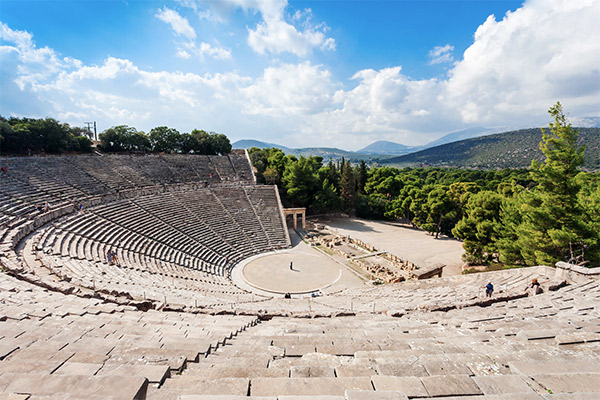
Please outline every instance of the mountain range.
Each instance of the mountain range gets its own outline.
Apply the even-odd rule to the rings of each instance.
[[[539,149],[539,143],[542,137],[541,128],[532,128],[502,132],[500,128],[489,128],[478,127],[450,133],[424,146],[410,146],[388,141],[377,141],[355,152],[343,150],[337,148],[315,147],[295,149],[271,143],[254,140],[242,140],[232,143],[233,148],[247,148],[256,147],[263,148],[276,147],[288,154],[299,156],[322,156],[324,160],[345,158],[353,162],[364,160],[369,163],[391,165],[400,167],[415,166],[441,166],[492,169],[501,168],[528,167],[533,159],[543,160],[543,155]],[[591,170],[600,170],[600,127],[582,127],[576,128],[579,132],[579,144],[586,144],[585,168]],[[580,119],[587,125],[600,125],[600,118],[589,117]]]
[[[541,128],[530,128],[467,139],[429,148],[416,152],[404,155],[380,160],[381,164],[399,167],[415,167],[430,166],[487,169],[516,168],[529,168],[532,159],[543,161],[544,156],[538,145],[542,139]],[[576,128],[578,132],[578,146],[585,145],[584,168],[593,171],[600,169],[600,128]]]

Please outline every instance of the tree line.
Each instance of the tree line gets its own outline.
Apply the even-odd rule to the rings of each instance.
[[[155,127],[146,134],[126,125],[120,125],[108,129],[99,135],[100,143],[99,148],[104,151],[109,152],[160,152],[169,153],[214,155],[230,153],[232,148],[230,141],[227,135],[195,129],[190,133],[181,133],[175,129],[164,126]]]
[[[284,206],[307,207],[310,213],[344,212],[367,218],[405,221],[438,237],[442,234],[462,240],[465,251],[464,260],[472,264],[537,265],[552,265],[558,261],[580,262],[586,259],[596,266],[600,261],[600,174],[582,172],[577,168],[583,164],[584,147],[576,145],[577,133],[566,121],[559,102],[549,110],[554,120],[548,132],[544,132],[540,147],[546,159],[542,162],[533,161],[530,169],[507,169],[491,171],[439,168],[419,168],[367,167],[364,162],[354,165],[344,159],[324,164],[322,157],[293,157],[276,148],[264,149],[252,148],[249,152],[259,182],[278,185]]]
[[[163,126],[155,127],[147,133],[126,125],[119,125],[107,129],[100,134],[98,148],[107,152],[154,152],[213,155],[230,153],[232,148],[229,139],[226,135],[195,129],[190,133],[180,133],[176,129]],[[73,127],[66,123],[62,123],[52,118],[39,119],[11,117],[7,119],[0,116],[0,151],[11,154],[39,153],[92,152],[93,144],[88,130],[80,127]]]
[[[84,152],[91,152],[93,143],[87,135],[88,131],[79,127],[72,127],[65,123],[62,123],[52,118],[39,119],[11,117],[7,119],[0,116],[0,141],[1,151],[6,153],[19,154],[35,152],[58,153],[67,151]]]

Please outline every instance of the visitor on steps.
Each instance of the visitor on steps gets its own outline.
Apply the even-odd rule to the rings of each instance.
[[[485,284],[486,293],[486,297],[492,297],[492,296],[494,289],[493,284],[490,282],[488,282],[486,286]]]
[[[537,278],[532,279],[532,280],[531,284],[526,287],[525,290],[528,294],[529,295],[535,295],[543,293],[543,289],[542,289],[540,284],[537,279]]]

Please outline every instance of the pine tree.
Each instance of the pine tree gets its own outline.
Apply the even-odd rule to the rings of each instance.
[[[552,265],[556,262],[564,259],[572,245],[580,245],[592,236],[584,222],[584,211],[578,200],[578,194],[581,188],[576,177],[579,173],[578,168],[583,162],[584,147],[577,147],[577,133],[566,120],[561,105],[558,101],[548,112],[555,119],[550,125],[550,133],[544,131],[540,147],[546,158],[543,164],[533,160],[531,167],[532,178],[538,183],[536,189],[523,197],[522,220],[516,230],[518,246],[525,263],[529,265],[538,264]]]

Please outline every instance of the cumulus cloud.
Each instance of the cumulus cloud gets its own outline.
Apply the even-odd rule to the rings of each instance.
[[[215,22],[225,22],[233,11],[240,8],[249,13],[259,14],[262,20],[255,26],[247,29],[248,33],[247,42],[251,49],[260,54],[270,54],[290,53],[302,57],[307,55],[315,48],[326,50],[335,50],[336,46],[335,39],[327,36],[328,27],[322,23],[316,24],[312,22],[312,13],[311,9],[298,10],[292,15],[286,15],[286,9],[288,5],[287,0],[228,0],[204,2],[200,0],[178,0],[181,5],[193,9],[200,18]]]
[[[430,64],[450,63],[454,61],[452,53],[454,48],[451,44],[447,44],[443,46],[437,46],[432,50],[428,54],[430,60]]]
[[[332,106],[335,89],[340,86],[332,81],[331,73],[320,66],[311,65],[308,61],[297,65],[291,64],[285,64],[275,67],[266,68],[262,76],[258,78],[250,85],[239,90],[246,100],[243,110],[247,114],[284,117],[302,117],[317,114],[325,111]]]
[[[492,15],[476,30],[473,44],[464,52],[463,59],[459,61],[450,73],[450,77],[441,96],[441,100],[455,105],[464,122],[483,124],[505,121],[513,123],[540,123],[546,120],[545,110],[559,99],[570,113],[599,113],[600,63],[598,57],[600,53],[600,29],[596,19],[600,12],[600,2],[557,0],[550,1],[534,0],[525,3],[523,7],[506,15],[500,22]]]
[[[196,32],[191,26],[186,18],[181,16],[180,14],[173,10],[168,8],[166,6],[161,10],[160,8],[157,12],[155,16],[162,21],[170,25],[176,35],[185,37],[193,41],[196,37]]]
[[[248,45],[259,54],[289,52],[299,56],[305,56],[314,48],[329,50],[335,50],[335,40],[326,36],[327,27],[323,25],[314,26],[310,21],[311,11],[307,9],[302,12],[297,12],[292,16],[291,21],[304,25],[302,30],[285,20],[284,11],[287,1],[257,1],[256,6],[263,18],[262,22],[257,25],[255,29],[248,29]]]

